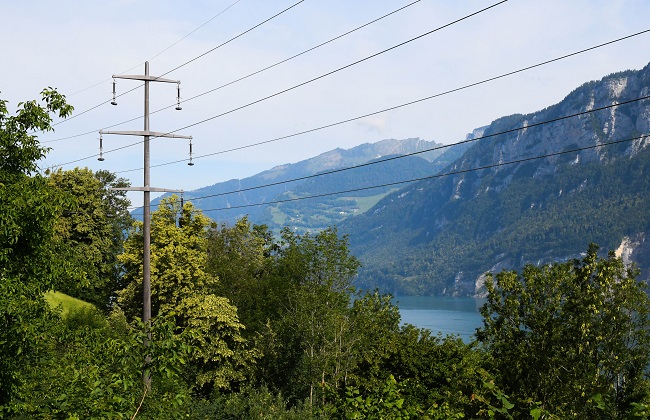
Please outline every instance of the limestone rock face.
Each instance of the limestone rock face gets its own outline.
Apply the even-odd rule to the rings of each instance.
[[[368,290],[377,287],[398,294],[480,295],[486,272],[522,268],[524,264],[544,264],[578,258],[591,242],[598,244],[603,252],[623,246],[626,257],[642,268],[642,279],[649,279],[650,256],[647,241],[639,235],[650,223],[650,99],[640,99],[650,95],[650,69],[650,65],[638,71],[628,70],[586,83],[571,92],[559,103],[529,114],[516,114],[500,118],[468,134],[471,146],[458,158],[440,171],[450,175],[413,184],[387,196],[361,217],[346,220],[341,230],[349,235],[353,251],[364,264],[358,283]]]
[[[647,240],[649,232],[643,232],[630,236],[632,237],[624,237],[619,248],[616,251],[616,256],[621,258],[627,264],[633,264],[638,268],[640,268],[640,273],[638,279],[647,283],[650,283],[650,241]]]

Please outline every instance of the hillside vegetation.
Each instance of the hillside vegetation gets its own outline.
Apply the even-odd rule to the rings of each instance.
[[[487,138],[479,140],[458,159],[441,172],[470,171],[437,179],[419,182],[387,196],[364,215],[346,221],[339,226],[350,237],[352,250],[364,264],[357,285],[371,289],[375,287],[398,294],[438,294],[471,295],[479,292],[482,274],[488,271],[522,267],[525,262],[543,263],[566,260],[580,255],[586,243],[595,242],[610,250],[616,250],[626,238],[638,238],[643,243],[650,232],[650,147],[650,100],[645,99],[535,127],[511,131],[528,125],[640,98],[650,92],[650,67],[637,71],[628,71],[608,76],[597,82],[590,82],[577,89],[558,104],[529,115],[514,115],[496,120],[483,133]],[[474,171],[470,169],[550,154],[554,156]],[[648,278],[647,257],[635,259],[644,271],[643,279]],[[601,147],[594,146],[618,141],[622,143]]]
[[[126,193],[113,187],[128,184],[111,173],[78,168],[39,174],[37,163],[47,152],[34,134],[52,129],[52,116],[68,117],[73,109],[55,89],[44,89],[41,101],[21,102],[15,115],[9,115],[5,101],[0,100],[0,157],[0,252],[0,417],[11,419],[430,419],[483,419],[650,418],[650,300],[636,270],[612,253],[603,254],[595,244],[586,245],[580,258],[544,265],[532,264],[486,277],[486,303],[481,309],[483,324],[471,343],[402,324],[391,295],[376,290],[362,291],[354,286],[361,263],[349,247],[348,238],[333,227],[302,233],[285,226],[278,234],[243,217],[232,224],[214,222],[191,203],[171,195],[151,214],[150,299],[145,302],[144,225],[129,218]],[[647,187],[647,150],[643,142],[555,161],[552,185],[544,181],[549,167],[519,165],[516,170],[487,172],[439,181],[450,190],[417,184],[389,194],[367,213],[346,219],[366,222],[400,204],[401,216],[381,216],[416,235],[385,235],[382,240],[395,251],[383,256],[390,264],[408,246],[417,248],[449,235],[446,245],[463,257],[463,238],[470,236],[479,242],[527,235],[536,244],[520,250],[522,259],[543,249],[543,245],[600,232],[586,221],[596,219],[608,234],[646,227],[645,196],[635,194]],[[58,299],[71,308],[65,316],[47,300]],[[448,253],[432,270],[459,263]],[[468,150],[457,165],[484,157]],[[565,219],[540,217],[549,208]],[[528,229],[506,230],[523,219]],[[139,318],[150,302],[151,320]],[[419,203],[447,195],[447,200]],[[48,291],[64,291],[70,298]],[[424,219],[430,231],[420,229]],[[479,263],[491,263],[487,254]],[[493,226],[495,217],[505,222]]]

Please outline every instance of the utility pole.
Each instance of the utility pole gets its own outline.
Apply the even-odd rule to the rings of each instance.
[[[148,331],[149,341],[151,338],[150,330],[151,316],[151,270],[150,266],[151,262],[150,248],[151,240],[150,192],[182,192],[182,190],[175,190],[151,187],[150,182],[150,137],[182,138],[191,140],[192,136],[187,136],[150,131],[149,122],[149,82],[155,82],[176,83],[178,87],[177,110],[180,110],[180,81],[163,78],[149,75],[149,62],[145,62],[145,75],[112,75],[113,78],[140,80],[144,82],[144,131],[108,131],[100,130],[100,150],[101,152],[101,134],[140,136],[144,138],[144,187],[115,188],[115,190],[134,191],[143,191],[144,197],[143,235],[144,239],[143,262],[143,321]],[[147,388],[151,388],[151,378],[144,375],[143,379]],[[113,105],[117,105],[115,98],[115,82],[113,82]],[[147,356],[147,362],[150,362],[150,356]],[[100,154],[100,161],[104,157]],[[144,345],[148,345],[148,340]]]

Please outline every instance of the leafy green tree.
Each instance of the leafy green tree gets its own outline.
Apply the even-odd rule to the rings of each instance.
[[[206,261],[207,229],[211,221],[187,202],[182,210],[177,196],[173,196],[162,201],[156,211],[151,214],[151,268],[152,318],[161,313],[175,311],[183,299],[213,290],[218,282],[218,278],[205,271]],[[126,287],[120,291],[118,301],[129,318],[138,317],[142,312],[142,277],[143,243],[142,222],[136,222],[130,232],[124,247],[124,253],[119,256],[119,260],[123,265],[125,272],[123,278]]]
[[[61,291],[95,304],[99,307],[108,309],[111,300],[114,296],[115,291],[121,289],[120,284],[121,270],[117,257],[122,251],[126,231],[133,222],[128,210],[129,202],[124,191],[115,191],[110,188],[125,187],[129,185],[127,181],[107,171],[99,171],[95,173],[88,169],[76,168],[68,171],[60,170],[50,173],[49,178],[51,184],[74,198],[74,202],[57,221],[55,228],[60,240],[69,246],[71,254],[68,258],[74,261],[76,266],[85,273],[86,278],[84,284],[72,284]]]
[[[24,396],[24,379],[22,375],[26,367],[39,358],[39,342],[48,332],[51,316],[43,295],[45,291],[60,286],[69,279],[81,280],[70,264],[60,258],[62,245],[55,240],[54,224],[67,202],[66,197],[48,187],[47,180],[36,173],[38,160],[45,156],[48,150],[40,145],[34,132],[52,130],[52,113],[64,118],[71,114],[73,108],[65,102],[65,97],[52,88],[42,90],[42,103],[31,101],[18,104],[16,115],[9,115],[6,100],[0,100],[0,209],[0,314],[0,412],[11,400]]]
[[[492,356],[499,386],[509,395],[521,401],[531,400],[540,403],[540,408],[562,417],[575,416],[586,418],[604,415],[614,418],[622,417],[636,403],[647,401],[649,388],[646,373],[650,358],[650,301],[641,283],[636,280],[636,272],[611,253],[607,258],[598,258],[596,245],[591,245],[584,259],[538,267],[527,265],[521,273],[506,271],[499,273],[493,281],[487,281],[488,299],[481,311],[484,317],[484,327],[478,331],[478,336]],[[594,399],[603,399],[606,413],[600,411]]]
[[[239,320],[236,307],[231,304],[228,299],[215,294],[218,288],[218,278],[206,271],[208,227],[211,221],[188,202],[181,208],[178,198],[174,196],[162,201],[158,210],[152,213],[151,238],[151,263],[152,317],[176,315],[177,333],[194,349],[184,373],[187,380],[205,395],[210,395],[213,389],[229,389],[233,383],[243,380],[249,366],[254,362],[255,352],[251,350],[242,335],[243,325]],[[125,244],[125,252],[118,257],[125,267],[124,280],[127,286],[118,293],[118,303],[131,319],[141,314],[142,302],[142,256],[143,250],[142,223],[135,223]]]
[[[238,309],[241,322],[246,326],[245,336],[252,338],[263,329],[268,319],[277,319],[281,302],[286,295],[282,284],[275,284],[269,274],[274,260],[273,254],[276,244],[266,226],[253,226],[245,216],[230,227],[224,224],[212,226],[208,233],[207,257],[206,270],[214,276],[218,277],[217,294],[228,297]]]
[[[274,252],[272,264],[267,281],[274,290],[272,296],[275,307],[258,340],[264,355],[260,362],[261,376],[294,401],[299,401],[307,397],[312,404],[324,404],[324,396],[321,385],[325,383],[338,383],[344,375],[341,359],[347,350],[347,339],[351,334],[349,314],[351,282],[360,263],[349,252],[346,238],[339,238],[335,229],[329,228],[314,235],[306,234],[302,235],[296,234],[287,229],[283,230]]]
[[[284,396],[291,405],[306,402],[316,412],[343,415],[349,407],[346,392],[357,392],[355,399],[359,398],[365,410],[384,410],[372,405],[387,395],[396,396],[396,388],[384,392],[390,384],[390,375],[399,382],[399,394],[405,401],[404,409],[416,416],[424,414],[427,407],[437,407],[435,414],[441,416],[463,413],[477,413],[483,405],[471,398],[491,376],[483,369],[482,358],[484,354],[458,340],[438,338],[411,326],[400,327],[399,309],[391,302],[391,297],[377,292],[354,295],[355,291],[351,284],[359,263],[349,252],[346,237],[340,238],[334,228],[315,234],[298,234],[285,229],[278,241],[268,237],[264,228],[251,226],[245,218],[232,227],[220,226],[211,230],[209,241],[209,271],[219,273],[221,290],[237,306],[242,318],[247,320],[248,333],[262,354],[255,374],[256,382]]]
[[[63,322],[52,322],[50,335],[41,342],[41,356],[25,373],[25,396],[12,401],[11,412],[32,418],[101,419],[105,418],[130,419],[137,412],[139,418],[180,418],[187,410],[186,403],[190,400],[189,389],[180,378],[180,369],[188,356],[189,349],[175,333],[175,322],[170,318],[157,318],[148,330],[142,322],[128,323],[120,310],[114,311],[107,317],[97,309],[72,311]],[[142,381],[142,373],[146,368],[154,379],[152,389],[144,391]],[[149,345],[144,344],[148,331],[152,337]],[[145,355],[150,355],[152,362],[145,365]]]

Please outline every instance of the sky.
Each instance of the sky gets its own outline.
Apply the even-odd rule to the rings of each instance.
[[[193,136],[194,167],[187,164],[188,153],[189,145],[186,139],[155,138],[151,142],[151,186],[188,191],[231,179],[247,177],[281,164],[294,163],[336,148],[348,148],[385,139],[421,138],[447,144],[463,140],[467,133],[502,116],[536,111],[558,102],[581,84],[621,70],[642,68],[650,62],[650,32],[623,41],[476,86],[325,129],[276,141],[268,141],[365,115],[453,90],[649,29],[650,2],[643,0],[540,0],[478,1],[420,0],[398,12],[310,52],[235,83],[231,82],[291,57],[407,5],[414,0],[305,0],[292,7],[299,0],[195,0],[182,2],[166,0],[16,1],[3,0],[0,4],[0,32],[3,40],[0,70],[0,96],[12,111],[20,101],[37,99],[43,87],[56,87],[76,109],[71,119],[55,122],[55,132],[37,134],[41,142],[52,149],[39,167],[106,169],[130,180],[133,186],[143,186],[143,149],[140,137],[103,135],[104,162],[97,161],[99,130],[143,130],[144,91],[136,80],[115,79],[117,95],[136,89],[117,98],[118,106],[111,106],[113,74],[144,74],[144,61],[150,61],[150,74],[181,81],[182,111],[175,111],[176,84],[150,83],[150,104],[151,114],[150,130]],[[142,204],[142,193],[128,193],[135,207]],[[370,56],[430,32],[422,37],[365,60]],[[243,33],[288,8],[292,8],[247,33]],[[490,6],[495,6],[453,24],[449,24]]]

